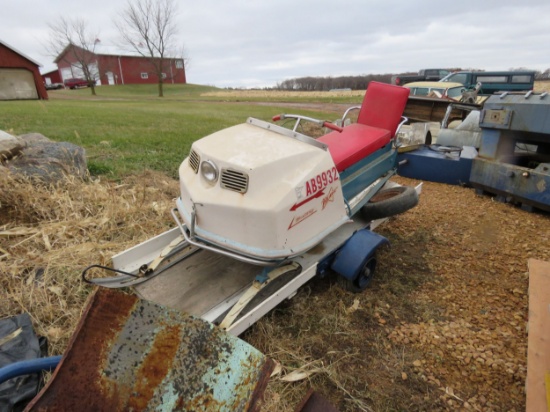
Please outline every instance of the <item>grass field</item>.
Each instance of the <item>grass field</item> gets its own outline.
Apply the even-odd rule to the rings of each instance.
[[[102,174],[117,178],[126,174],[149,169],[160,171],[175,177],[179,165],[186,156],[193,141],[218,130],[243,122],[250,116],[265,120],[282,111],[281,107],[251,103],[227,104],[227,96],[217,97],[211,95],[213,88],[191,85],[166,87],[166,98],[155,97],[155,88],[151,86],[98,87],[98,96],[91,96],[89,89],[52,91],[48,101],[18,101],[0,102],[0,129],[15,135],[38,132],[55,141],[67,141],[83,147],[87,150],[89,171],[95,175]],[[279,96],[273,102],[284,100],[291,102],[302,101],[313,98],[287,96],[286,98]],[[319,117],[323,113],[301,110],[304,115]],[[240,100],[234,96],[231,101]]]
[[[160,171],[176,178],[178,165],[186,156],[193,141],[218,130],[243,122],[250,116],[268,121],[274,115],[285,111],[284,105],[316,103],[355,105],[361,102],[364,91],[336,92],[293,92],[254,90],[224,90],[213,87],[188,84],[184,85],[165,85],[165,98],[158,98],[156,85],[134,85],[97,88],[97,96],[92,96],[89,89],[49,91],[49,101],[0,101],[0,129],[15,135],[38,132],[55,141],[67,141],[84,147],[87,152],[89,169],[92,175],[105,175],[116,178],[138,171],[150,169]],[[300,114],[320,118],[327,118],[326,113],[304,109],[299,110]],[[537,82],[535,90],[544,91],[549,90],[550,82]]]

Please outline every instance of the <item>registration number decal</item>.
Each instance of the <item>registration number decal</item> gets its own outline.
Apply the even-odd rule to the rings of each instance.
[[[306,182],[306,198],[320,191],[321,191],[325,188],[330,184],[339,180],[339,175],[336,166],[330,169],[319,174],[313,178]]]
[[[325,189],[333,183],[339,180],[339,175],[335,166],[331,169],[329,169],[308,180],[305,184],[305,190],[306,190],[305,199],[295,203],[290,209],[290,211],[296,211],[301,206],[311,201],[311,200],[325,196]],[[298,200],[303,199],[302,191],[304,187],[301,186],[295,189]],[[328,200],[323,200],[323,209],[329,201],[334,200],[334,193],[329,193]],[[336,190],[334,189],[330,189],[331,192]]]

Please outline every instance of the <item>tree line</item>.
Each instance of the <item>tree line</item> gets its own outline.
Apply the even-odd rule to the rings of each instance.
[[[339,89],[365,90],[371,80],[384,83],[392,83],[392,77],[399,75],[413,75],[416,73],[405,73],[391,74],[374,74],[351,76],[345,76],[331,77],[333,76],[317,77],[310,76],[288,79],[277,83],[274,89],[289,91],[327,91]],[[535,80],[550,80],[550,68],[543,71],[535,71]],[[476,69],[463,69],[457,68],[449,71],[471,70],[484,71]],[[510,71],[530,70],[525,68],[511,68]]]
[[[346,76],[333,77],[329,76],[325,77],[310,77],[312,76],[284,80],[276,85],[276,89],[283,90],[310,91],[327,91],[337,89],[365,90],[370,81],[376,81],[386,83],[391,83],[392,74],[370,74],[368,75]]]

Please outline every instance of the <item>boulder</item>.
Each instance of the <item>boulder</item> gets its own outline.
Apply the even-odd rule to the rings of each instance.
[[[5,140],[12,140],[16,139],[16,137],[4,131],[0,130],[0,141]]]
[[[86,157],[84,149],[76,145],[66,142],[54,142],[39,133],[30,133],[18,136],[14,136],[9,133],[0,130],[0,173],[9,172],[16,176],[21,175],[42,181],[47,184],[56,183],[68,175],[84,178],[88,176]]]
[[[66,142],[54,142],[46,140],[34,141],[21,151],[19,155],[5,163],[11,173],[22,175],[39,180],[46,184],[55,183],[69,175],[75,176],[85,179],[88,174],[85,150],[79,146]]]

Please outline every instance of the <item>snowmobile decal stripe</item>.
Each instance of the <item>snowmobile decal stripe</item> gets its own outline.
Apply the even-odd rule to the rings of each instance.
[[[301,206],[316,198],[318,198],[324,195],[324,189],[318,192],[306,199],[300,202],[295,203],[290,209],[290,211],[295,211]]]

